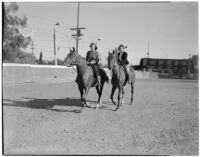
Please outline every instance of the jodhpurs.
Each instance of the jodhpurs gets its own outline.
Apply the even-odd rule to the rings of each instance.
[[[100,76],[99,71],[99,66],[96,64],[91,64],[90,66],[92,67],[94,74],[95,78],[96,77]]]

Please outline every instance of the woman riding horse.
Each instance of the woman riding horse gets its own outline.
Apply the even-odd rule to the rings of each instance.
[[[90,46],[91,50],[87,52],[86,59],[87,65],[91,66],[94,73],[95,78],[97,78],[97,86],[100,86],[101,84],[100,76],[99,71],[99,64],[98,66],[99,58],[99,53],[96,51],[98,48],[95,43],[91,43]],[[77,83],[77,79],[76,77],[76,81]]]
[[[116,111],[121,105],[122,107],[123,102],[124,92],[124,86],[125,86],[127,81],[126,78],[127,78],[125,73],[122,67],[122,65],[119,65],[118,60],[119,60],[119,56],[117,55],[122,55],[117,53],[116,52],[114,49],[113,53],[108,52],[108,66],[109,70],[112,70],[112,79],[111,77],[112,88],[110,98],[112,102],[116,105],[116,103],[113,98],[115,91],[118,87],[118,101]],[[133,102],[134,85],[135,81],[135,73],[133,68],[131,67],[128,74],[129,76],[129,82],[128,82],[131,86],[131,100],[130,104],[134,103]]]
[[[97,85],[99,86],[101,85],[100,81],[99,66],[98,64],[99,60],[99,53],[95,50],[97,50],[97,47],[95,43],[91,43],[90,46],[91,50],[87,52],[86,59],[87,64],[92,67],[93,71],[94,71],[94,75],[97,79]]]
[[[95,87],[97,91],[98,95],[98,99],[96,108],[98,108],[101,103],[101,98],[104,85],[105,82],[109,83],[109,79],[104,69],[97,69],[99,70],[99,74],[101,77],[101,85],[99,86],[96,85],[96,78],[94,77],[94,73],[91,67],[87,65],[86,60],[76,51],[75,50],[74,46],[72,51],[70,48],[70,54],[69,52],[66,58],[65,57],[64,64],[67,66],[76,66],[77,68],[77,82],[81,97],[82,106],[81,109],[84,105],[88,107],[86,99],[88,94],[91,87]],[[98,59],[98,56],[94,57],[95,56],[91,57],[89,55],[88,59],[89,57],[88,61],[91,61],[91,58],[93,58],[96,60]]]
[[[129,79],[129,74],[128,76],[127,66],[129,63],[128,59],[127,61],[128,53],[124,51],[125,47],[125,46],[121,44],[120,46],[119,44],[118,51],[118,60],[117,60],[119,65],[123,65],[121,66],[123,67],[126,74],[127,82]]]

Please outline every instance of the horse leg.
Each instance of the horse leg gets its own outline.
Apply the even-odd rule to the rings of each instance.
[[[98,95],[98,99],[96,107],[97,110],[98,108],[100,103],[100,99],[101,95],[100,97],[100,91],[99,86],[94,87],[96,88]]]
[[[117,112],[117,108],[118,110],[121,105],[122,95],[122,88],[123,87],[119,86],[118,99],[118,104],[116,110]]]
[[[98,104],[97,104],[97,109],[99,106],[98,105],[102,105],[101,104],[101,98],[104,85],[105,82],[104,82],[102,83],[101,84],[99,94]]]
[[[131,82],[131,100],[130,105],[132,105],[133,101],[134,88],[134,84],[135,83]]]
[[[116,105],[116,102],[113,100],[113,96],[115,92],[116,88],[117,87],[113,85],[112,88],[111,94],[110,98],[113,104]]]
[[[99,103],[101,104],[101,98],[104,85],[105,82],[103,82],[100,88]]]
[[[121,106],[124,105],[124,99],[123,101],[124,93],[124,88],[122,86],[122,95]]]
[[[82,106],[84,106],[83,97],[83,88],[79,85],[78,84],[79,91],[80,93]]]
[[[83,100],[85,105],[88,106],[87,103],[86,99],[90,88],[88,86],[84,91],[83,96]]]

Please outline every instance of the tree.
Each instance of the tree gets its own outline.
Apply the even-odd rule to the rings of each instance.
[[[3,56],[3,61],[10,62],[18,62],[20,59],[21,61],[24,59],[26,63],[26,60],[30,60],[34,59],[34,55],[31,54],[27,55],[24,51],[27,47],[29,44],[31,40],[31,37],[25,37],[20,33],[19,28],[23,28],[26,27],[27,21],[27,17],[25,16],[21,18],[15,15],[19,8],[16,2],[13,2],[9,3],[3,3],[3,23],[3,51],[2,58]],[[26,58],[28,57],[29,59]]]
[[[43,53],[42,55],[42,50],[40,53],[39,60],[39,64],[42,64],[43,63],[42,59]]]

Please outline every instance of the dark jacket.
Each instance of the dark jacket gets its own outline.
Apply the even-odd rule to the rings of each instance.
[[[129,63],[128,59],[127,61],[128,53],[124,51],[125,52],[119,52],[118,55],[118,63],[121,65],[125,65],[129,64]],[[121,53],[122,53],[122,54],[121,55]]]

